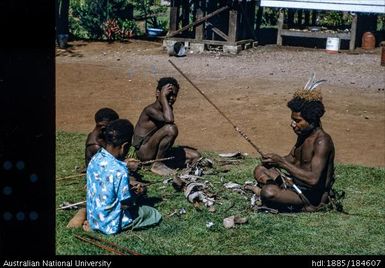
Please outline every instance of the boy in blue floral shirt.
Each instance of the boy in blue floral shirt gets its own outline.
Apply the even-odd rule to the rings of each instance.
[[[161,218],[160,213],[154,208],[146,206],[140,206],[137,211],[132,211],[132,195],[130,188],[129,172],[126,164],[123,160],[129,149],[133,133],[133,126],[128,120],[122,119],[118,119],[109,124],[104,132],[105,136],[106,147],[99,150],[90,161],[87,170],[87,222],[84,227],[107,234],[115,234],[125,229],[129,228],[134,229],[141,228],[158,223]]]

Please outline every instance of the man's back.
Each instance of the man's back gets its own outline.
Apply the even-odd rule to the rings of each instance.
[[[91,159],[96,153],[103,145],[103,143],[100,138],[100,131],[99,131],[95,129],[93,131],[88,134],[85,145],[85,163],[87,167]]]
[[[137,124],[135,125],[134,134],[140,136],[145,136],[154,129],[157,129],[163,126],[160,124],[160,122],[156,122],[155,118],[154,118],[150,115],[154,113],[155,112],[160,113],[162,112],[161,107],[157,107],[156,102],[145,107],[139,117]]]

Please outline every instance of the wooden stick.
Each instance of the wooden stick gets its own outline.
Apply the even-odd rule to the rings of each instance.
[[[176,157],[166,157],[168,158],[163,158],[146,161],[140,162],[138,163],[142,165],[153,163],[156,162],[160,162],[173,159]],[[87,174],[85,173],[80,173],[82,174],[77,174],[64,177],[56,179],[56,181],[64,180],[67,179],[74,178],[82,176],[84,176]]]
[[[67,179],[83,176],[87,174],[85,173],[79,173],[81,174],[77,174],[64,177],[56,179],[56,181],[58,181]]]
[[[163,158],[150,160],[146,161],[141,161],[131,158],[133,160],[137,162],[139,163],[137,164],[143,165],[152,163],[156,162],[160,162],[176,158],[173,156],[171,157]],[[126,163],[129,162],[130,159],[125,159]]]
[[[79,202],[65,206],[57,208],[57,210],[61,210],[75,206],[85,203],[86,203],[86,201],[83,201]]]
[[[160,162],[176,158],[172,156],[172,157],[163,158],[151,160],[147,161],[139,162],[139,164],[144,165],[144,164],[148,164],[156,162]]]
[[[109,252],[113,253],[117,255],[128,255],[118,250],[104,245],[100,243],[96,242],[91,239],[77,235],[75,233],[75,237],[80,240],[91,244],[96,246]]]
[[[89,234],[86,234],[84,235],[90,239],[92,239],[101,242],[105,243],[113,247],[113,248],[117,248],[118,250],[122,250],[127,252],[132,255],[139,256],[143,255],[137,252],[111,242],[103,239],[102,238],[93,236]]]
[[[264,155],[262,151],[249,139],[247,135],[232,122],[216,105],[199,89],[183,72],[170,60],[168,60],[175,69],[189,82],[216,110],[232,125],[235,130],[263,157]]]

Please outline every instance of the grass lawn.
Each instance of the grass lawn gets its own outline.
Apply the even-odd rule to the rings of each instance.
[[[126,231],[118,235],[108,236],[93,233],[97,236],[145,255],[314,255],[382,255],[385,251],[385,169],[337,164],[336,171],[337,177],[334,188],[339,191],[343,190],[346,194],[343,204],[347,214],[332,211],[311,213],[281,214],[257,213],[250,209],[250,200],[243,195],[226,189],[223,184],[230,181],[242,184],[248,180],[252,180],[252,170],[258,163],[257,159],[247,157],[229,171],[226,172],[214,163],[214,174],[204,176],[212,185],[211,192],[218,193],[216,211],[211,213],[203,206],[196,208],[185,198],[182,192],[176,192],[170,184],[162,184],[163,178],[144,170],[140,172],[144,180],[157,183],[150,184],[147,195],[164,217],[158,226],[143,231]],[[56,139],[56,175],[57,179],[77,173],[76,169],[84,164],[84,143],[87,136],[80,134],[58,132]],[[61,255],[98,255],[111,253],[77,240],[74,235],[85,233],[80,229],[69,229],[65,227],[77,210],[58,210],[56,217],[56,254]],[[56,181],[56,207],[65,201],[74,203],[85,200],[85,178],[79,177]],[[232,215],[239,215],[248,218],[248,222],[231,229],[224,228],[223,219]],[[182,208],[186,210],[186,214],[169,216],[173,211]],[[208,151],[205,155],[215,160],[216,154]],[[205,225],[209,222],[215,223],[210,229]]]

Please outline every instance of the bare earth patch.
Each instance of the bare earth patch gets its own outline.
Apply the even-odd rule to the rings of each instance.
[[[265,152],[288,153],[295,140],[295,136],[290,127],[290,110],[285,106],[296,88],[303,87],[312,71],[316,73],[318,79],[327,79],[328,83],[321,85],[326,112],[322,120],[324,129],[332,136],[336,147],[336,161],[340,163],[349,163],[370,166],[385,166],[385,67],[380,66],[380,49],[370,52],[327,54],[324,50],[293,47],[262,46],[244,51],[237,55],[228,55],[217,52],[191,53],[182,58],[169,57],[158,42],[133,41],[127,43],[75,42],[66,50],[58,49],[56,57],[56,129],[65,131],[87,133],[94,127],[94,114],[99,108],[110,107],[116,110],[122,118],[127,118],[135,125],[142,108],[154,101],[157,79],[163,76],[173,76],[179,81],[181,88],[174,110],[179,133],[176,143],[193,146],[202,151],[212,151],[221,152],[240,151],[255,155],[255,151],[209,103],[175,70],[168,61],[170,59],[241,129]]]

